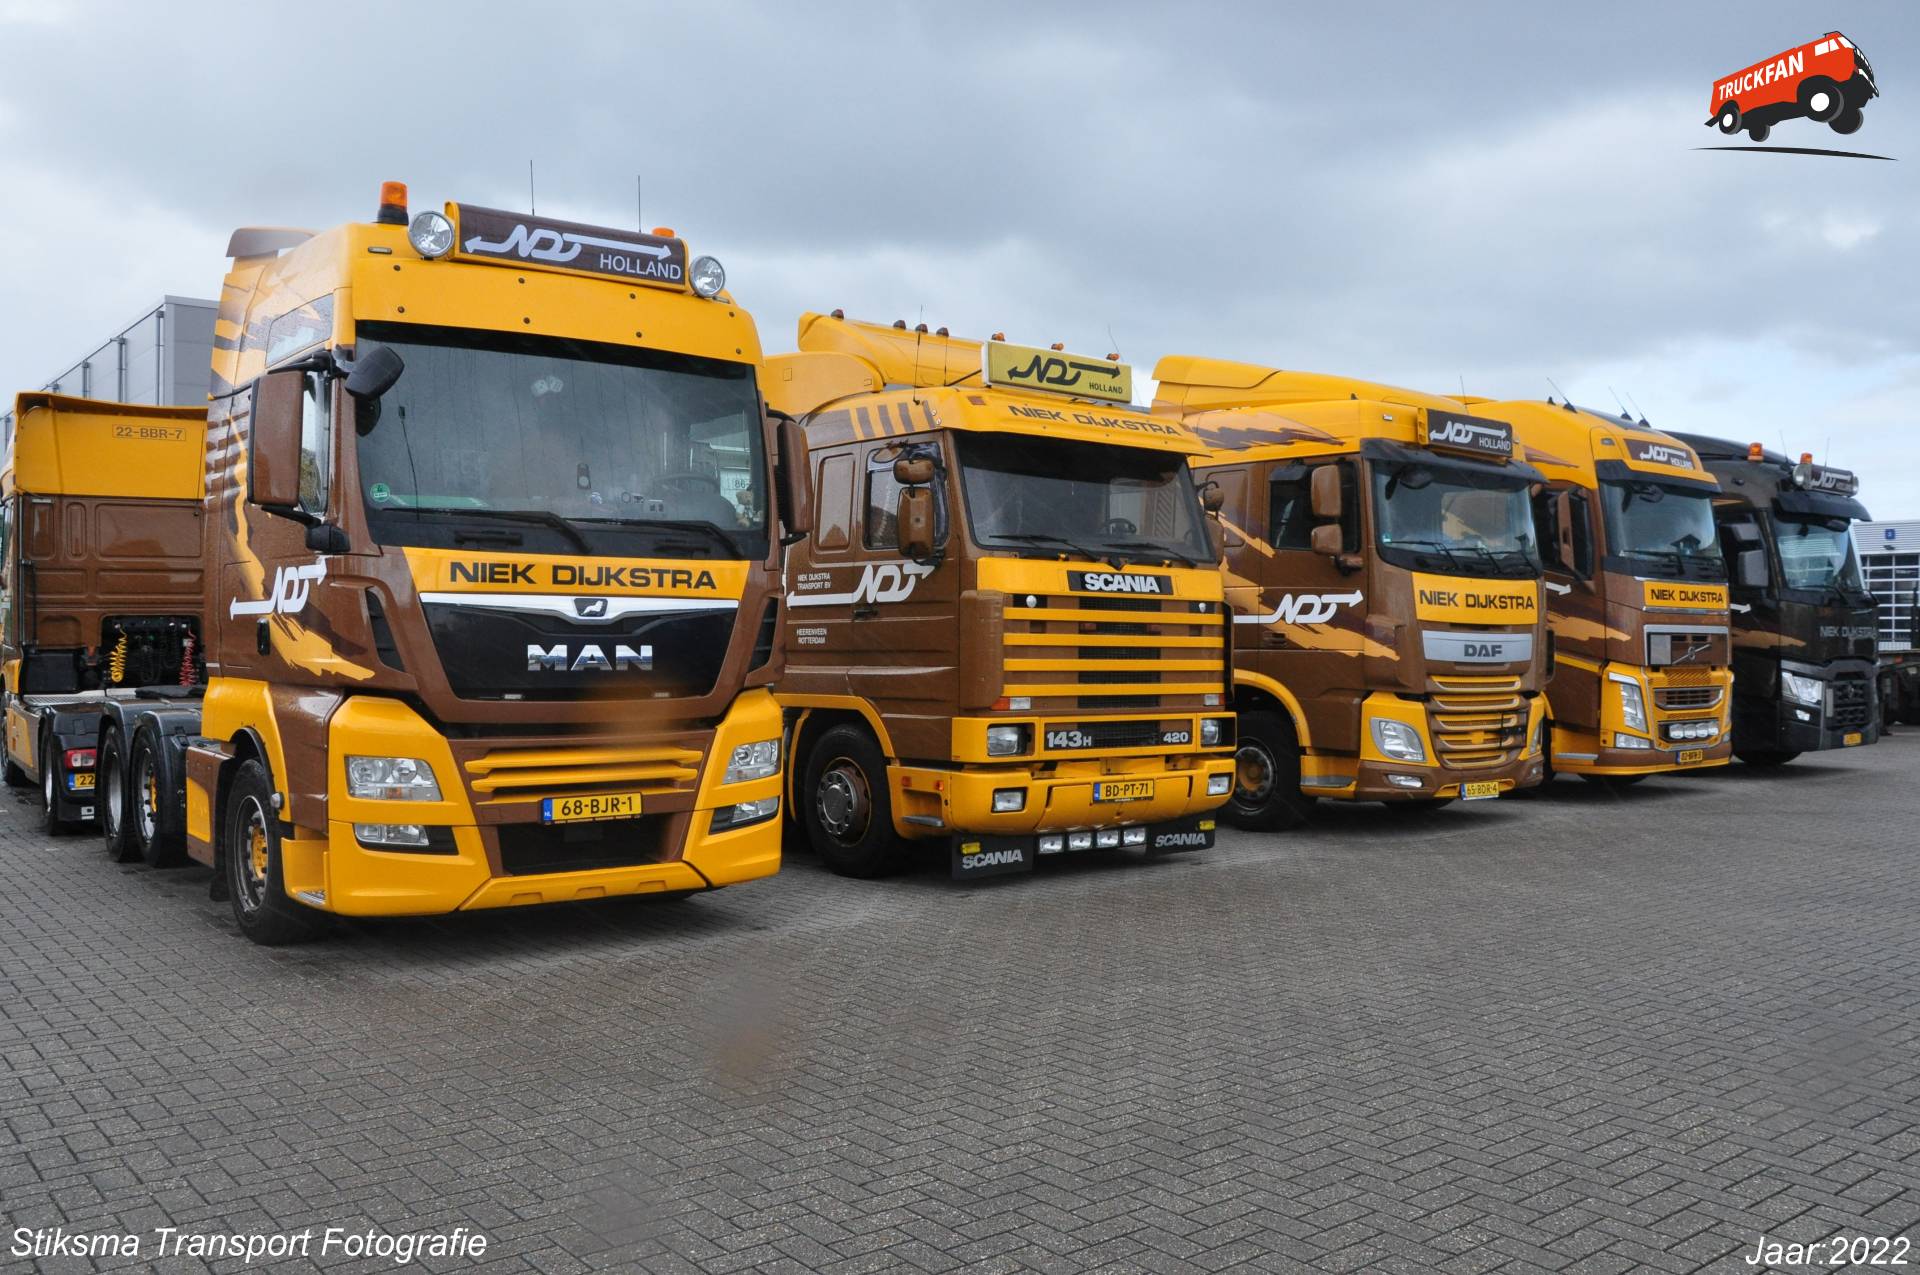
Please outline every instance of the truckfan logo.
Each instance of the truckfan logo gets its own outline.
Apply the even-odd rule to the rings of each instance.
[[[549,647],[530,642],[526,646],[527,672],[595,672],[650,671],[653,667],[653,648],[645,643],[637,649],[625,644],[615,644],[611,659],[598,644],[584,644],[576,654],[571,654],[568,644],[562,643]]]
[[[1342,607],[1358,605],[1363,600],[1363,594],[1357,590],[1349,593],[1331,594],[1302,593],[1284,595],[1271,613],[1235,616],[1235,623],[1270,624],[1275,622],[1303,625],[1322,624],[1332,619]]]
[[[1802,118],[1827,125],[1835,134],[1850,135],[1863,126],[1865,105],[1880,94],[1872,67],[1865,56],[1849,38],[1834,30],[1816,40],[1787,50],[1714,81],[1706,124],[1730,136],[1744,131],[1755,146],[1699,148],[1724,150],[1753,149],[1790,153],[1880,159],[1889,157],[1813,148],[1757,146],[1768,139],[1773,127],[1783,121]]]
[[[305,608],[313,585],[324,579],[326,572],[325,560],[293,567],[278,567],[273,586],[267,597],[256,601],[243,601],[236,598],[230,601],[230,619],[245,615],[299,614]]]

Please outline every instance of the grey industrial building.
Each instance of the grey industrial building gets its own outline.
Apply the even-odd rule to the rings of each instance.
[[[150,405],[198,405],[206,403],[217,305],[216,301],[169,295],[38,388],[75,396]],[[11,410],[0,416],[0,439],[11,439],[14,417]]]

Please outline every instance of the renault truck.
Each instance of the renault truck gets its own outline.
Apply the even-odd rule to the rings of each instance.
[[[1851,471],[1815,464],[1809,452],[1794,461],[1755,442],[1746,444],[1691,433],[1674,433],[1693,449],[1721,486],[1712,508],[1729,575],[1732,654],[1732,747],[1735,756],[1750,767],[1778,766],[1806,752],[1869,745],[1879,738],[1880,714],[1876,701],[1876,605],[1863,580],[1850,529],[1870,516],[1856,498],[1860,483]]]
[[[210,867],[242,933],[267,945],[310,937],[328,916],[399,916],[705,890],[770,875],[779,865],[782,754],[777,613],[781,527],[796,525],[798,433],[767,416],[759,391],[760,350],[752,318],[727,295],[723,268],[663,227],[648,234],[455,203],[410,217],[404,185],[386,184],[373,220],[319,232],[260,226],[233,234],[216,325],[202,463],[203,678],[177,696],[149,701],[131,725],[163,741],[153,781],[159,837]]]
[[[1406,812],[1501,796],[1541,782],[1545,682],[1552,663],[1529,500],[1542,475],[1516,452],[1510,426],[1474,415],[1456,401],[1366,381],[1190,356],[1169,356],[1158,363],[1155,414],[1189,427],[1209,449],[1195,464],[1219,504],[1235,643],[1236,783],[1226,816],[1242,828],[1283,829],[1309,819],[1317,800],[1377,801]]]
[[[153,856],[157,846],[133,843],[120,797],[130,764],[151,777],[157,740],[125,735],[116,724],[156,700],[192,693],[204,681],[202,537],[206,409],[99,402],[47,392],[17,395],[7,459],[0,471],[0,588],[0,660],[4,660],[5,778],[14,787],[39,786],[46,831],[55,836],[102,818],[116,857]]]
[[[1725,766],[1731,758],[1732,659],[1727,572],[1713,511],[1720,485],[1688,443],[1633,419],[1559,402],[1467,400],[1476,413],[1511,423],[1525,458],[1548,479],[1534,502],[1556,658],[1549,690],[1549,769],[1611,787],[1625,787],[1654,774]]]
[[[1131,406],[1131,369],[1117,360],[1046,349],[852,321],[837,312],[802,316],[796,353],[767,360],[768,401],[802,422],[807,450],[813,532],[789,557],[783,625],[789,658],[777,693],[790,718],[793,815],[825,865],[862,878],[897,868],[913,845],[943,849],[955,880],[1025,872],[1053,856],[1112,850],[1153,854],[1206,848],[1231,785],[1234,741],[1227,618],[1217,557],[1188,462],[1201,448],[1190,431]]]

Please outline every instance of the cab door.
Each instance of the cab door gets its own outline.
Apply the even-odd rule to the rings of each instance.
[[[1598,673],[1606,658],[1606,601],[1596,576],[1594,517],[1597,512],[1585,489],[1560,485],[1535,497],[1536,539],[1541,548],[1544,570],[1543,590],[1556,657],[1547,695],[1555,722],[1588,731],[1598,730],[1601,690]]]

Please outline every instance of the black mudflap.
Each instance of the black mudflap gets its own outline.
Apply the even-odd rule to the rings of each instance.
[[[972,880],[985,877],[1032,872],[1037,858],[1037,843],[1034,837],[995,836],[980,834],[954,836],[950,842],[951,877],[955,880]]]
[[[1216,821],[1213,816],[1208,815],[1152,826],[1149,830],[1147,849],[1150,854],[1163,854],[1205,849],[1214,846]]]

